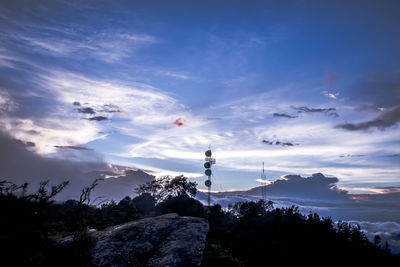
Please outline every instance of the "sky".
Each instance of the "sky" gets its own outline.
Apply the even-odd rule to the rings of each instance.
[[[400,17],[400,3],[396,1],[113,1],[33,1],[13,0],[0,2],[0,127],[2,132],[23,143],[32,152],[46,158],[80,162],[104,162],[114,165],[149,170],[156,175],[185,175],[197,181],[200,189],[204,189],[204,152],[210,145],[217,164],[213,166],[213,191],[249,189],[258,185],[263,161],[267,179],[272,181],[289,174],[308,177],[315,173],[338,178],[338,186],[352,193],[375,193],[382,187],[400,187]]]

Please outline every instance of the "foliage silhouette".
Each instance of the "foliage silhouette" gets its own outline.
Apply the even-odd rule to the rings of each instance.
[[[140,195],[146,193],[150,194],[156,201],[156,203],[160,203],[170,197],[176,197],[187,196],[194,197],[197,192],[197,183],[191,182],[187,178],[182,175],[173,178],[170,176],[165,176],[144,184],[140,185],[135,191]]]
[[[330,218],[321,218],[315,213],[304,215],[300,213],[298,207],[280,208],[273,208],[273,203],[261,200],[257,202],[239,202],[225,210],[219,205],[205,207],[193,197],[196,192],[196,184],[181,175],[174,178],[166,177],[138,188],[139,195],[134,198],[126,197],[117,203],[113,201],[103,204],[99,208],[90,204],[90,193],[95,187],[98,181],[82,189],[80,199],[57,203],[51,201],[68,183],[63,183],[48,189],[48,182],[42,182],[37,193],[27,194],[28,184],[18,185],[4,181],[0,182],[0,209],[3,215],[0,221],[0,248],[3,266],[90,266],[91,257],[90,252],[94,241],[88,231],[93,228],[100,230],[110,226],[150,216],[173,212],[186,216],[204,217],[208,219],[210,227],[204,252],[202,266],[258,266],[262,263],[278,262],[282,264],[297,263],[302,259],[308,259],[310,264],[319,259],[329,259],[329,263],[358,262],[373,262],[378,261],[382,264],[393,264],[399,261],[399,256],[391,256],[387,244],[382,245],[378,236],[373,243],[368,240],[359,227],[352,226],[345,222],[334,223]],[[74,237],[68,242],[59,242],[66,236]]]

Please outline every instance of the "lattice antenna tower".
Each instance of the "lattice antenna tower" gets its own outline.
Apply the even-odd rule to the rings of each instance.
[[[206,155],[204,166],[206,170],[205,171],[205,175],[208,177],[206,181],[205,180],[205,185],[208,189],[208,206],[210,206],[210,200],[211,186],[212,184],[211,179],[212,173],[211,166],[215,164],[216,164],[216,160],[213,158],[211,158],[212,154],[211,149],[211,145],[209,145],[209,149],[205,152],[205,157]]]
[[[262,186],[261,188],[262,198],[265,202],[266,200],[266,176],[264,170],[264,162],[261,164],[263,165],[262,169],[261,180]]]

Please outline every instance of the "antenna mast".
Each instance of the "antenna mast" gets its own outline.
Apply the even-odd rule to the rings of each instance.
[[[210,202],[211,184],[211,174],[212,176],[211,166],[214,164],[216,164],[216,160],[213,158],[211,158],[212,154],[211,149],[211,145],[210,143],[209,148],[205,153],[206,156],[204,166],[206,168],[205,173],[206,176],[208,177],[206,181],[205,180],[205,185],[208,189],[208,206],[210,206]]]
[[[263,165],[261,177],[261,181],[262,185],[261,189],[262,197],[263,200],[266,201],[266,176],[264,172],[264,162],[263,160]]]

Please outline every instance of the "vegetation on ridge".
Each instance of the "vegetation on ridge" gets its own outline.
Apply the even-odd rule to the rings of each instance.
[[[41,183],[38,192],[31,194],[27,194],[28,183],[22,186],[0,181],[0,208],[2,212],[0,223],[0,249],[4,266],[90,266],[90,250],[94,242],[89,233],[90,229],[100,230],[110,226],[151,216],[174,212],[184,216],[202,217],[208,219],[210,228],[204,253],[202,266],[259,266],[263,262],[295,262],[301,259],[313,260],[324,258],[331,262],[379,260],[385,262],[399,260],[398,256],[390,255],[388,247],[379,243],[380,237],[376,237],[375,243],[370,243],[359,227],[351,226],[345,222],[334,223],[330,218],[320,218],[317,213],[302,215],[297,207],[281,208],[273,208],[273,203],[261,200],[257,202],[238,202],[224,211],[219,204],[207,208],[194,198],[197,192],[196,185],[183,176],[167,177],[147,183],[136,189],[139,195],[132,199],[129,195],[117,203],[113,201],[103,204],[99,208],[90,204],[90,193],[96,185],[98,181],[83,189],[80,200],[71,200],[61,203],[56,203],[51,200],[68,184],[64,183],[47,189],[48,182]],[[56,241],[65,236],[73,236],[73,240],[66,245]]]

